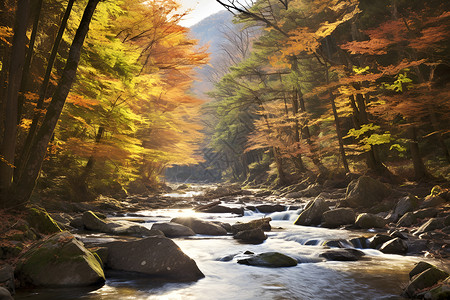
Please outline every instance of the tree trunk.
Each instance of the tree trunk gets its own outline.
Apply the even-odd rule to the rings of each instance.
[[[73,5],[75,0],[69,0],[68,4],[61,22],[58,33],[55,39],[50,56],[48,61],[45,75],[39,93],[39,98],[37,102],[36,109],[33,119],[22,150],[19,157],[19,164],[15,171],[15,177],[20,178],[22,174],[24,165],[28,159],[30,152],[31,144],[37,130],[40,118],[40,111],[43,107],[51,74],[58,50],[60,44],[65,30],[67,26],[67,23],[71,13]]]
[[[17,6],[16,17],[14,29],[14,34],[10,61],[8,83],[5,102],[4,123],[4,131],[0,154],[8,163],[0,161],[0,191],[1,203],[8,205],[6,202],[8,198],[7,194],[12,182],[13,174],[13,168],[15,155],[17,132],[18,96],[22,78],[23,69],[25,62],[27,35],[26,37],[27,26],[30,10],[30,0],[19,0]]]
[[[65,68],[56,90],[53,95],[52,100],[48,108],[42,125],[36,135],[32,140],[30,154],[24,166],[24,171],[14,187],[13,195],[16,202],[21,203],[27,202],[33,190],[41,168],[41,166],[46,154],[47,147],[55,128],[72,85],[75,79],[82,48],[85,38],[87,34],[92,17],[95,11],[96,7],[100,0],[89,0],[84,12],[79,26],[77,30],[71,46]]]
[[[419,180],[428,176],[428,173],[422,159],[419,149],[416,130],[415,126],[411,125],[408,129],[409,146],[413,163],[414,171],[416,180]]]
[[[40,16],[43,0],[38,0],[33,25],[32,31],[28,48],[28,52],[23,70],[20,91],[21,92],[18,99],[18,110],[17,123],[20,124],[23,107],[25,100],[25,96],[24,94],[27,88],[30,68],[33,55],[34,51],[34,46],[37,34],[38,27]]]

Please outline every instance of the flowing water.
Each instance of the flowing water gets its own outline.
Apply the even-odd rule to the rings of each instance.
[[[194,259],[206,277],[196,282],[188,283],[170,283],[157,281],[151,278],[116,272],[107,273],[108,278],[105,285],[96,289],[72,289],[21,291],[15,299],[90,299],[95,300],[158,299],[315,299],[400,299],[399,295],[408,281],[408,273],[421,258],[409,256],[388,255],[372,249],[362,249],[366,254],[365,259],[353,262],[325,261],[318,256],[324,250],[323,241],[338,239],[349,239],[363,235],[370,237],[371,233],[298,226],[291,224],[300,211],[288,211],[269,215],[274,219],[271,223],[273,230],[267,233],[268,238],[264,243],[257,245],[240,244],[230,236],[211,237],[199,235],[187,238],[179,238],[173,239],[187,255]],[[139,212],[146,221],[145,226],[151,227],[154,222],[164,222],[179,216],[194,216],[203,219],[233,223],[239,221],[243,222],[263,217],[263,214],[246,211],[245,216],[239,217],[229,214],[214,214],[196,213],[191,210],[166,209]],[[272,251],[281,252],[297,259],[299,263],[296,267],[282,268],[263,268],[237,264],[238,259],[244,257],[245,250],[257,253]],[[94,239],[102,239],[101,235],[81,236],[86,241]]]

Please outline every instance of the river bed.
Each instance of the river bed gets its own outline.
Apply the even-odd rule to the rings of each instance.
[[[300,211],[279,212],[267,215],[247,211],[241,218],[231,214],[217,214],[197,213],[189,209],[165,209],[139,212],[139,218],[145,220],[144,226],[151,228],[153,223],[170,221],[173,217],[186,216],[193,216],[204,219],[231,223],[248,221],[266,216],[272,217],[272,231],[267,232],[268,238],[264,243],[257,245],[241,244],[230,235],[215,237],[200,235],[187,238],[175,238],[174,240],[185,253],[195,260],[201,271],[205,274],[205,278],[193,283],[171,283],[158,281],[152,278],[119,272],[107,272],[107,281],[102,287],[85,289],[46,289],[19,291],[15,299],[90,299],[94,300],[157,299],[324,299],[402,299],[398,296],[408,281],[408,273],[416,262],[424,259],[412,256],[389,255],[373,249],[361,249],[366,255],[363,260],[351,262],[324,261],[319,255],[327,247],[321,246],[326,240],[343,239],[347,240],[357,237],[374,235],[370,232],[354,232],[343,230],[314,227],[297,226],[292,223]],[[275,251],[283,253],[295,258],[300,262],[297,266],[286,268],[263,268],[237,264],[237,260],[245,256],[244,251],[256,253]],[[107,240],[112,239],[101,234],[81,234],[80,239],[87,243],[97,240]],[[438,261],[432,263],[439,265]]]

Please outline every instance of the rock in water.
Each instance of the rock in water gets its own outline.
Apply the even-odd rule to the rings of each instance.
[[[363,213],[359,215],[358,216],[354,224],[358,227],[362,229],[379,228],[383,228],[387,223],[387,221],[383,218],[379,216],[368,213]]]
[[[296,225],[302,225],[306,226],[315,225],[319,225],[321,222],[323,213],[329,210],[329,208],[324,199],[318,197],[313,201],[309,202],[304,211],[299,215],[297,219],[294,223]]]
[[[260,244],[266,240],[267,236],[265,235],[263,230],[259,228],[256,229],[241,231],[237,233],[234,237],[236,239],[241,241],[245,243],[256,244]]]
[[[245,259],[238,260],[238,263],[247,265],[265,267],[275,268],[280,267],[290,267],[295,266],[299,263],[295,259],[283,254],[276,252],[269,252],[265,253],[262,253],[249,258]]]
[[[345,201],[352,207],[370,207],[380,202],[390,194],[391,190],[387,186],[380,182],[370,177],[366,176],[361,176],[361,177],[353,181],[349,184],[347,188]]]
[[[406,254],[408,250],[408,247],[406,242],[402,239],[398,237],[386,242],[380,247],[380,251],[384,253],[391,254]]]
[[[419,274],[414,276],[411,281],[403,292],[402,296],[412,298],[417,298],[418,294],[432,288],[436,284],[441,281],[447,278],[449,274],[433,266],[427,269]]]
[[[328,260],[335,261],[356,261],[360,259],[361,257],[365,255],[362,251],[355,249],[350,248],[347,248],[343,249],[331,249],[327,250],[318,256],[323,257]]]
[[[354,224],[355,220],[355,212],[350,208],[337,208],[339,209],[330,210],[323,213],[322,219],[323,223],[322,226],[330,228],[334,228],[338,227],[342,225],[350,224]]]
[[[417,263],[413,269],[413,270],[410,271],[409,275],[410,279],[416,275],[417,275],[430,268],[435,267],[429,263],[423,261],[419,261],[421,262]]]
[[[79,241],[71,234],[67,232],[62,232],[36,244],[24,254],[21,261],[16,268],[16,272],[17,276],[22,283],[26,285],[49,287],[63,287],[86,286],[103,283],[105,279],[102,267],[94,255],[84,247],[83,243]]]
[[[119,241],[107,243],[103,245],[108,248],[108,255],[107,266],[112,269],[124,271],[135,272],[159,277],[170,280],[183,281],[195,281],[204,277],[203,273],[199,270],[194,260],[193,260],[181,251],[179,247],[170,239],[163,237],[149,237],[135,241]]]
[[[212,222],[210,222],[190,217],[183,217],[179,218],[175,218],[170,221],[176,223],[189,227],[196,233],[199,234],[209,235],[213,235],[217,236],[222,235],[226,235],[227,231],[221,226]]]
[[[265,217],[267,218],[258,219],[245,223],[237,223],[231,226],[231,232],[235,234],[241,231],[251,230],[256,229],[260,229],[264,231],[270,231],[271,229],[270,221],[273,220],[269,217]]]
[[[152,226],[152,230],[159,230],[164,233],[165,236],[170,237],[191,236],[195,235],[195,232],[190,228],[186,226],[176,223],[171,222],[169,223],[154,223]]]

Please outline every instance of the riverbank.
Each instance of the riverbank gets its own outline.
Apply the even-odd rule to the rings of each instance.
[[[445,223],[449,216],[448,194],[445,187],[435,189],[433,194],[430,187],[420,186],[389,187],[389,193],[378,199],[368,207],[361,205],[354,207],[355,195],[350,198],[352,189],[344,188],[342,182],[327,183],[320,185],[306,182],[272,191],[261,189],[242,188],[237,185],[225,185],[214,187],[190,185],[178,186],[174,190],[156,195],[147,195],[131,196],[123,200],[102,197],[91,203],[68,203],[47,200],[40,203],[44,207],[55,222],[44,228],[37,229],[30,225],[31,221],[24,210],[19,213],[11,211],[3,214],[4,225],[2,229],[11,244],[9,248],[2,246],[3,261],[13,266],[17,264],[18,255],[24,255],[35,241],[46,237],[44,231],[55,225],[54,230],[65,229],[77,234],[87,234],[85,211],[93,211],[100,221],[94,220],[99,227],[91,227],[91,232],[103,232],[110,235],[123,235],[146,236],[150,235],[149,223],[159,220],[157,215],[150,218],[147,212],[152,211],[164,212],[169,210],[171,215],[186,216],[194,213],[197,217],[220,218],[231,216],[231,223],[250,214],[260,217],[270,214],[276,223],[283,221],[283,227],[288,227],[299,235],[304,234],[306,225],[315,230],[323,227],[322,216],[338,210],[351,210],[355,213],[354,221],[327,227],[343,228],[347,230],[334,230],[338,233],[349,232],[353,238],[332,241],[316,236],[315,246],[368,249],[375,249],[390,240],[400,239],[407,241],[407,250],[397,254],[408,254],[402,258],[407,261],[407,257],[433,259],[448,262],[448,227]],[[322,211],[318,222],[294,226],[302,214],[309,210],[304,208],[308,202],[312,208],[323,201],[328,211]],[[379,226],[359,226],[355,226],[358,215],[367,213],[386,220]],[[416,219],[408,226],[398,222],[409,213]],[[431,220],[439,220],[418,235],[418,230]],[[370,247],[376,233],[384,243]],[[302,239],[302,246],[313,245],[312,239]],[[263,244],[271,244],[275,241],[270,237]],[[176,240],[177,244],[183,244],[186,239]],[[366,191],[365,198],[373,194]]]

